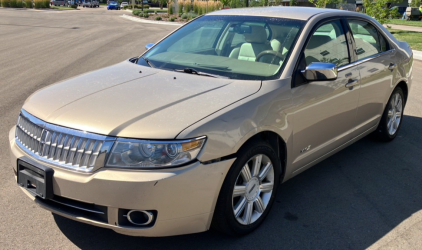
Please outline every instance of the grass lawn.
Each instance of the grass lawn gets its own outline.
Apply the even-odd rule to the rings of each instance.
[[[422,34],[421,32],[407,31],[402,30],[388,29],[398,40],[407,42],[410,46],[412,49],[422,51]]]
[[[411,26],[422,27],[422,21],[409,21],[398,19],[390,19],[385,23],[390,24]]]
[[[64,10],[74,10],[74,8],[67,7],[63,6],[52,6],[49,8],[53,9]]]

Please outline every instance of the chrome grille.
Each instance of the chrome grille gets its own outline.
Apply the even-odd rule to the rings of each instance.
[[[37,118],[22,110],[19,116],[16,129],[16,141],[19,146],[27,152],[37,157],[38,159],[47,161],[58,166],[84,172],[91,172],[95,167],[100,154],[102,153],[106,154],[110,148],[115,138],[85,132],[66,128],[47,123]]]

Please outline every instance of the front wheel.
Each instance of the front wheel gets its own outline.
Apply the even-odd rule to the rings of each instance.
[[[379,138],[383,141],[390,141],[394,139],[397,135],[402,123],[403,114],[405,102],[403,93],[402,89],[398,86],[393,92],[385,108],[384,112],[377,130],[377,134]]]
[[[227,174],[218,198],[212,222],[212,228],[224,233],[231,235],[242,235],[250,233],[258,227],[264,220],[268,213],[274,200],[276,191],[279,183],[281,164],[275,152],[270,145],[264,142],[256,142],[238,153],[238,157]]]

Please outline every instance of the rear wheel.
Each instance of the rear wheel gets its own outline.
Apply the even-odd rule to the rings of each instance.
[[[386,141],[390,141],[394,139],[397,135],[402,123],[403,114],[405,102],[403,93],[402,89],[398,86],[393,92],[387,104],[377,130],[377,135],[381,140]]]
[[[250,233],[258,227],[263,221],[267,215],[272,205],[279,182],[280,174],[280,161],[271,146],[264,142],[256,142],[240,152],[238,157],[232,166],[226,177],[220,192],[213,217],[212,228],[224,233],[231,235],[242,235]]]

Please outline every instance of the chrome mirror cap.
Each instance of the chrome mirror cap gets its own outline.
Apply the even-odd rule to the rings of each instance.
[[[145,46],[146,50],[148,50],[155,45],[154,43],[150,43]]]
[[[301,71],[305,78],[309,81],[318,81],[329,80],[333,80],[337,79],[338,73],[338,69],[336,65],[332,63],[314,62],[307,66],[306,69]]]

